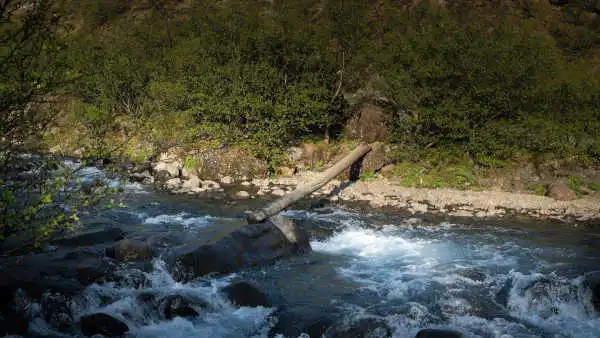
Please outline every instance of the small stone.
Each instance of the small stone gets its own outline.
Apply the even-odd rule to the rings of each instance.
[[[231,176],[224,176],[226,177],[222,177],[220,181],[221,181],[222,184],[230,185],[236,182],[235,181]]]
[[[287,194],[286,193],[283,189],[277,188],[275,189],[270,193],[275,196],[281,197]]]
[[[242,186],[251,186],[252,184],[253,183],[246,181],[244,181],[240,183]]]
[[[237,199],[246,199],[250,198],[250,194],[246,191],[242,191],[244,190],[240,191],[239,191],[234,194],[234,198]]]
[[[218,182],[207,180],[201,183],[201,187],[204,189],[209,190],[216,190],[221,188]]]

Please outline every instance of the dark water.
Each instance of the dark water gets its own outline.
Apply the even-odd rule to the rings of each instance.
[[[192,319],[161,320],[156,313],[148,313],[138,302],[137,295],[145,290],[108,284],[90,286],[73,304],[77,316],[101,311],[125,320],[133,337],[264,337],[274,328],[290,332],[321,321],[344,327],[365,318],[377,318],[390,326],[394,337],[411,337],[421,328],[449,328],[460,331],[469,337],[600,337],[600,315],[593,310],[590,293],[582,286],[583,274],[600,269],[600,230],[568,226],[499,224],[495,225],[428,223],[416,218],[409,218],[335,208],[327,208],[309,211],[287,211],[287,215],[295,219],[311,232],[313,253],[279,262],[275,265],[215,278],[199,279],[182,285],[172,280],[161,259],[155,259],[153,272],[147,275],[152,284],[147,288],[162,294],[186,294],[200,296],[212,305],[202,316]],[[109,211],[86,221],[89,227],[112,224],[121,226],[133,236],[146,237],[155,234],[168,235],[183,243],[195,241],[204,242],[213,240],[244,224],[243,210],[261,205],[264,201],[237,203],[179,197],[154,192],[148,187],[130,184],[124,186],[123,198],[127,207]],[[235,308],[217,290],[235,280],[249,280],[260,286],[278,308]],[[32,326],[35,332],[56,335],[39,317]],[[102,175],[92,169],[85,175]]]

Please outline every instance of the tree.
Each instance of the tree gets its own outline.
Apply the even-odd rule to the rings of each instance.
[[[59,18],[51,0],[20,1],[16,0],[2,0],[0,4],[0,194],[0,245],[12,235],[25,235],[22,247],[37,246],[59,230],[71,228],[78,224],[81,211],[94,205],[101,200],[103,194],[86,194],[79,189],[82,184],[74,179],[72,170],[57,167],[50,158],[26,155],[26,153],[43,153],[43,135],[53,118],[52,97],[68,77],[69,70],[63,62],[60,53],[63,48],[58,34]]]

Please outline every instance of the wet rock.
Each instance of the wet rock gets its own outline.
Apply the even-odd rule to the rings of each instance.
[[[250,194],[246,191],[242,191],[244,190],[240,191],[237,191],[234,195],[233,197],[236,199],[237,199],[241,200],[250,198]]]
[[[600,312],[600,271],[594,271],[596,272],[591,272],[585,275],[583,285],[591,291],[591,298],[592,304],[597,312]]]
[[[11,309],[5,309],[5,311],[0,311],[0,337],[15,335],[19,335],[24,336],[28,332],[29,326],[29,321],[27,317],[24,313],[16,312]]]
[[[211,273],[231,273],[244,268],[259,266],[271,263],[279,259],[301,253],[310,250],[307,232],[293,224],[275,224],[272,220],[261,223],[248,225],[234,231],[214,243],[200,246],[188,246],[176,249],[173,276],[180,281],[185,281]]]
[[[53,243],[60,246],[90,246],[99,244],[103,243],[119,241],[125,237],[126,233],[119,228],[115,227],[109,227],[101,230],[79,234],[67,237],[62,238],[55,241]]]
[[[348,326],[345,325],[341,326],[336,325],[327,330],[325,334],[326,337],[337,338],[348,338],[352,337],[359,338],[371,338],[392,337],[392,331],[386,323],[382,320],[374,318],[365,318],[357,321]]]
[[[226,287],[221,290],[234,305],[242,307],[255,307],[260,306],[269,307],[270,305],[266,295],[253,285],[247,282],[236,282]]]
[[[82,317],[80,321],[81,332],[86,336],[101,335],[108,337],[117,337],[122,336],[129,331],[129,327],[122,321],[113,317],[103,313],[94,314]]]
[[[323,337],[332,324],[332,320],[324,315],[330,313],[329,309],[322,311],[316,310],[311,310],[311,313],[304,313],[300,314],[284,309],[277,313],[278,320],[275,326],[269,331],[269,337],[277,336],[278,334],[287,337],[299,337],[303,334],[308,334],[309,337]]]
[[[132,173],[129,175],[129,179],[134,182],[145,183],[151,183],[154,181],[154,177],[151,175],[149,171],[143,171],[145,172],[137,173]]]
[[[150,245],[147,243],[139,240],[123,239],[111,247],[106,249],[106,256],[117,260],[121,262],[141,260],[147,260],[152,259],[152,251]]]
[[[62,332],[66,331],[73,325],[73,318],[70,304],[72,299],[60,293],[48,291],[43,294],[40,303],[41,311],[44,318],[50,325]]]
[[[153,235],[146,239],[146,241],[150,247],[157,247],[164,248],[171,247],[177,244],[180,244],[180,240],[176,239],[175,237],[164,234],[155,234],[157,235]]]
[[[152,163],[148,162],[142,162],[138,163],[134,163],[128,168],[123,168],[133,174],[148,172],[149,174],[152,170]]]
[[[508,302],[510,295],[510,293],[513,287],[513,278],[508,278],[498,292],[496,293],[495,298],[496,303],[504,307],[508,307]]]
[[[178,295],[171,295],[164,298],[160,301],[160,306],[161,312],[166,319],[172,319],[176,317],[194,317],[199,315],[198,311],[193,308],[188,300],[182,296]]]
[[[95,179],[89,181],[85,181],[81,184],[81,188],[84,193],[88,194],[92,194],[96,189],[97,188],[101,187],[105,184],[104,183],[101,179],[97,178],[93,178]]]
[[[230,176],[223,176],[220,181],[221,183],[226,185],[230,185],[235,183],[235,180]]]
[[[76,277],[80,284],[87,286],[94,283],[101,284],[108,282],[114,281],[114,272],[116,271],[116,267],[111,263],[104,260],[89,260],[91,261],[81,262],[75,267]]]
[[[148,305],[153,303],[154,302],[156,298],[156,294],[150,291],[143,291],[137,295],[136,299],[139,303],[146,304]]]
[[[563,201],[567,201],[574,200],[577,198],[575,191],[571,190],[566,184],[562,183],[556,183],[549,186],[549,196],[557,200]]]
[[[461,338],[465,336],[461,333],[457,331],[440,329],[422,329],[416,334],[415,338]]]

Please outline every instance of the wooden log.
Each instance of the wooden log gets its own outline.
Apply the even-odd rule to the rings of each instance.
[[[260,210],[251,212],[246,212],[247,220],[249,224],[263,222],[268,218],[277,214],[294,203],[319,189],[346,169],[366,155],[371,149],[370,145],[360,144],[359,146],[334,165],[322,173],[311,183],[298,187],[294,191],[289,193]]]

